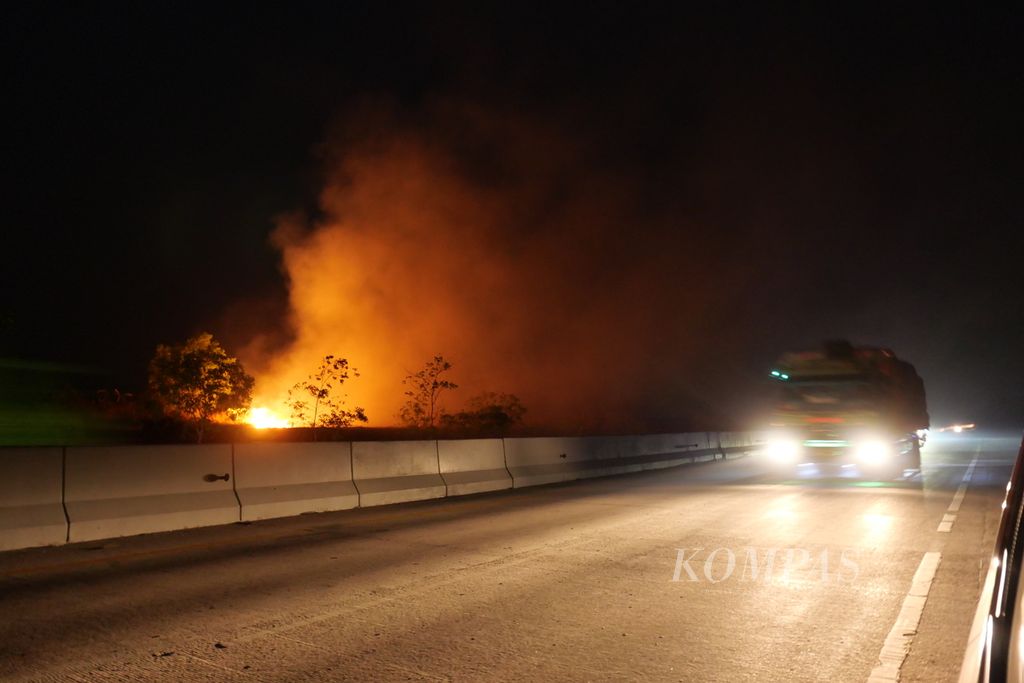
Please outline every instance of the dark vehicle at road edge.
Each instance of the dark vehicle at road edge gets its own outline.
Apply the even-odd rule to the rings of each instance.
[[[985,683],[991,681],[1024,681],[1024,635],[1021,630],[1024,617],[1024,591],[1020,590],[1021,567],[1024,560],[1024,541],[1021,537],[1024,512],[1024,440],[1020,449],[1007,485],[995,544],[970,633],[959,679],[962,683]]]

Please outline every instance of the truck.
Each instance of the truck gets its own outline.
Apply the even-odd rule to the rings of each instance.
[[[920,453],[929,425],[923,381],[911,364],[898,358],[890,349],[854,345],[845,340],[826,341],[818,350],[783,353],[770,373],[772,380],[777,383],[765,453],[777,466],[798,470],[810,466],[833,473],[869,476],[911,476],[920,470]]]

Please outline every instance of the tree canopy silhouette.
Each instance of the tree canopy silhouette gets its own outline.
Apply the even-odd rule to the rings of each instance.
[[[458,385],[441,377],[454,366],[440,354],[428,361],[423,369],[406,377],[402,382],[408,388],[405,394],[407,400],[400,411],[399,418],[408,426],[423,428],[434,428],[440,414],[439,399],[443,391],[456,389]]]
[[[192,424],[195,430],[197,442],[202,442],[205,427],[215,416],[223,416],[233,420],[249,408],[252,398],[254,379],[247,374],[239,361],[229,355],[210,333],[204,332],[190,338],[180,345],[159,345],[149,365],[148,382],[150,392],[165,414],[184,420]]]

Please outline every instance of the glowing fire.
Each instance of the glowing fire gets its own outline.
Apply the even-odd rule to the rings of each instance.
[[[251,409],[247,415],[246,422],[257,429],[282,428],[286,428],[290,427],[289,421],[268,408],[264,407],[257,407]]]

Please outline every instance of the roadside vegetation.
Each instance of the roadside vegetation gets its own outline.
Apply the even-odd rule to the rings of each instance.
[[[358,422],[365,423],[369,420],[363,408],[355,407],[350,410],[345,408],[345,397],[340,392],[345,382],[352,376],[359,377],[359,371],[350,367],[347,359],[325,355],[316,370],[304,380],[297,382],[289,392],[286,407],[290,410],[291,425],[309,427],[315,441],[317,437],[317,429],[349,427]]]
[[[211,334],[203,332],[178,345],[159,345],[149,365],[148,386],[151,395],[166,416],[180,420],[191,427],[198,443],[202,442],[206,426],[215,419],[235,421],[244,416],[250,406],[255,382],[252,376],[248,375],[239,361],[227,353]]]
[[[201,332],[179,343],[158,345],[147,367],[147,385],[140,391],[128,391],[117,387],[89,388],[101,375],[95,371],[64,366],[0,362],[0,376],[6,378],[0,397],[11,409],[3,413],[15,419],[0,422],[0,445],[72,445],[118,443],[218,443],[256,440],[317,441],[373,439],[476,438],[504,436],[522,432],[527,409],[516,395],[489,391],[464,398],[459,395],[455,364],[441,353],[430,357],[419,370],[410,371],[395,389],[405,400],[390,426],[373,426],[363,406],[349,405],[347,390],[361,375],[345,356],[327,353],[305,378],[296,381],[275,411],[290,428],[257,430],[249,424],[255,381],[240,362],[210,332]]]

